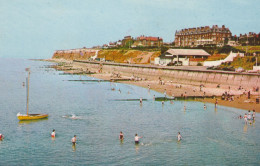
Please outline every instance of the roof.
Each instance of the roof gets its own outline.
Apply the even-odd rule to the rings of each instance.
[[[143,40],[154,41],[158,41],[163,39],[159,37],[154,37],[148,36],[150,37],[143,36],[139,36],[141,37],[137,37],[137,40]]]
[[[170,49],[166,51],[167,53],[171,54],[171,56],[183,55],[186,56],[184,55],[191,56],[210,56],[210,54],[209,54],[205,51],[202,49]]]

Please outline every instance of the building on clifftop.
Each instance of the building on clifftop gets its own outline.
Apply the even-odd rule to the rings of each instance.
[[[212,45],[223,46],[225,41],[230,39],[232,35],[231,31],[223,25],[221,26],[223,27],[218,27],[218,25],[214,25],[211,27],[207,26],[203,27],[192,28],[184,29],[179,30],[181,31],[176,31],[175,36],[175,41],[174,39],[175,45],[175,46],[180,47],[192,47],[200,45]]]
[[[134,42],[133,47],[159,47],[163,45],[163,39],[159,37],[153,37],[149,36],[149,37],[143,35],[141,36],[136,38],[136,40]]]

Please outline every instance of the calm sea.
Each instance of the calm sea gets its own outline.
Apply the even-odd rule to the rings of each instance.
[[[203,108],[204,103],[191,101],[187,102],[181,101],[167,102],[163,105],[159,102],[153,101],[153,95],[159,97],[164,95],[146,89],[126,84],[103,82],[91,82],[69,81],[67,80],[97,80],[89,76],[67,75],[60,75],[61,72],[45,67],[52,63],[37,61],[32,61],[20,59],[6,59],[0,58],[0,133],[5,134],[5,139],[0,142],[0,165],[260,165],[260,117],[257,113],[257,120],[251,125],[245,125],[243,120],[237,118],[240,114],[242,115],[247,111],[220,106],[216,110],[213,104],[206,103],[207,109]],[[25,122],[19,122],[16,116],[17,112],[26,113],[26,88],[22,85],[28,75],[25,71],[26,66],[31,68],[30,91],[30,113],[49,113],[49,118],[45,120]],[[139,145],[134,145],[134,137],[136,133],[143,137]],[[77,143],[74,148],[70,141],[74,134],[77,135]],[[181,132],[183,139],[180,143],[176,141],[177,132]],[[124,133],[125,139],[122,143],[118,138],[120,130]],[[55,140],[51,139],[50,135],[53,129],[57,130]],[[148,100],[141,105],[138,100],[141,97]],[[138,99],[132,101],[126,99]],[[185,104],[187,109],[183,109]]]

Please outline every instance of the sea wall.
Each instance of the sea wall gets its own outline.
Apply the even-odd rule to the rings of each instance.
[[[248,73],[248,74],[232,72],[220,71],[195,70],[173,69],[173,68],[144,65],[129,64],[107,63],[96,62],[86,61],[75,61],[72,63],[75,63],[83,68],[87,68],[94,71],[99,72],[102,68],[102,72],[111,73],[121,73],[128,76],[132,76],[133,75],[143,77],[148,79],[150,78],[157,79],[160,77],[165,80],[182,83],[192,84],[196,85],[203,84],[216,84],[236,86],[251,87],[260,86],[260,74],[256,74]]]

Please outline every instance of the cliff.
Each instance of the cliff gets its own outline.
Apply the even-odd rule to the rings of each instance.
[[[60,51],[56,51],[53,55],[52,59],[58,59],[77,60],[88,60],[88,59],[97,55],[97,58],[105,58],[106,61],[112,61],[120,63],[130,63],[143,64],[147,64],[151,62],[149,61],[154,61],[154,58],[159,56],[162,53],[159,51],[149,51],[129,50],[123,50],[119,49],[107,50],[95,50],[85,49],[87,50],[82,50]]]

